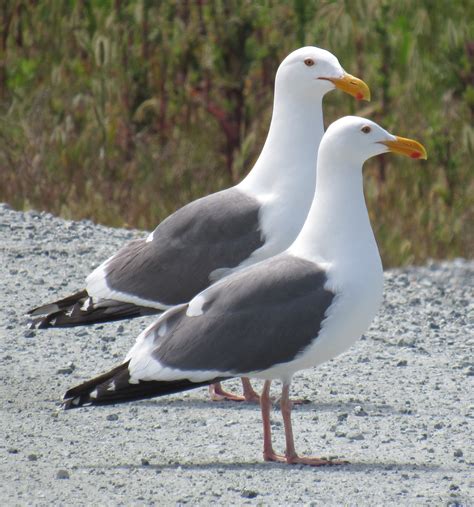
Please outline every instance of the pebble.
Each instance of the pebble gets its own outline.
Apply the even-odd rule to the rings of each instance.
[[[114,413],[112,414],[107,415],[106,419],[109,421],[117,421],[119,419],[119,415]]]
[[[257,497],[258,496],[258,492],[251,490],[243,490],[240,497],[252,499]]]
[[[350,440],[356,441],[360,440],[364,440],[365,438],[363,434],[358,432],[352,432],[347,434],[347,438]]]
[[[369,416],[368,415],[368,413],[364,410],[362,406],[358,405],[355,407],[354,408],[354,415],[361,417]]]
[[[64,469],[59,469],[61,470],[58,470],[56,475],[56,479],[69,479],[70,477],[69,473],[68,471]]]
[[[60,368],[55,372],[58,374],[70,374],[74,371],[76,367],[75,367],[74,363],[70,362],[66,367]]]

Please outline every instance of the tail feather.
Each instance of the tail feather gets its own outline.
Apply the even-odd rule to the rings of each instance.
[[[64,396],[63,407],[65,409],[77,408],[86,405],[105,405],[114,404],[172,394],[196,388],[214,383],[225,379],[223,378],[216,378],[201,382],[192,382],[186,379],[182,379],[174,381],[140,381],[136,383],[131,383],[128,367],[129,360],[106,373],[103,374],[68,390]]]
[[[32,317],[33,326],[39,329],[54,327],[71,327],[98,323],[115,321],[160,313],[158,309],[139,306],[132,303],[120,302],[112,300],[101,300],[97,305],[92,301],[86,290],[82,290],[70,296],[52,303],[41,306],[31,310],[27,313]]]

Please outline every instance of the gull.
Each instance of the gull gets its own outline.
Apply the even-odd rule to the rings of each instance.
[[[261,404],[263,427],[263,456],[265,460],[314,466],[340,464],[345,462],[297,455],[295,448],[291,419],[290,383],[293,377],[300,370],[317,366],[341,354],[354,344],[368,328],[381,304],[383,288],[383,268],[364,199],[362,165],[369,158],[389,151],[414,158],[427,159],[426,150],[419,142],[392,135],[371,120],[350,116],[335,121],[325,133],[319,148],[316,191],[308,216],[297,238],[287,250],[271,258],[236,272],[210,286],[186,303],[170,308],[140,335],[122,363],[112,370],[67,391],[64,397],[64,408],[69,409],[85,405],[112,404],[175,393],[234,377],[260,378],[264,380]],[[270,420],[270,384],[274,379],[282,382],[281,408],[286,438],[286,452],[281,455],[273,450]]]
[[[276,73],[273,113],[267,138],[261,153],[250,173],[236,186],[194,201],[172,214],[145,238],[131,241],[100,265],[87,277],[85,289],[64,299],[32,309],[30,313],[39,328],[74,326],[116,320],[165,311],[174,305],[186,303],[208,286],[222,278],[282,252],[292,244],[303,226],[314,196],[316,177],[316,160],[319,144],[324,132],[322,102],[325,94],[337,88],[359,99],[370,99],[370,90],[364,82],[346,73],[335,56],[326,50],[314,47],[303,47],[293,52],[283,60]],[[219,384],[210,390],[214,400],[223,398],[239,400],[243,398],[224,391]],[[244,379],[244,400],[254,400],[258,398],[248,381]]]

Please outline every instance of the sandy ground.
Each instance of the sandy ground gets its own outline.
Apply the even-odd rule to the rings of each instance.
[[[68,222],[44,213],[17,213],[0,204],[0,409],[0,497],[2,505],[123,505],[228,504],[395,505],[474,505],[473,442],[474,393],[473,336],[473,261],[458,260],[386,272],[385,298],[382,310],[364,338],[347,353],[321,367],[298,374],[293,386],[293,395],[310,400],[293,411],[297,448],[300,452],[348,459],[349,466],[316,468],[262,462],[262,434],[259,408],[255,405],[208,401],[206,388],[174,396],[110,407],[88,408],[66,412],[59,410],[59,400],[66,389],[118,363],[139,333],[153,317],[86,328],[41,331],[28,329],[24,313],[30,308],[81,288],[86,274],[124,242],[142,233],[107,228],[87,222]],[[276,406],[274,416],[274,435],[277,450],[283,450],[283,426]],[[238,383],[232,380],[227,387],[238,389]]]

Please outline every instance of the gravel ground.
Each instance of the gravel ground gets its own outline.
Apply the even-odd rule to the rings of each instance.
[[[458,260],[385,272],[385,303],[367,335],[347,353],[317,369],[299,373],[293,385],[293,395],[311,400],[293,411],[298,451],[348,459],[351,465],[328,468],[290,466],[262,462],[262,432],[259,408],[253,405],[208,401],[206,388],[179,395],[110,407],[88,408],[66,412],[58,410],[58,401],[66,389],[118,363],[138,333],[153,317],[84,328],[39,331],[27,329],[26,309],[81,288],[86,274],[126,241],[139,236],[140,232],[106,228],[87,221],[68,222],[45,213],[20,213],[0,204],[0,365],[0,409],[0,496],[2,505],[138,505],[210,504],[419,505],[474,505],[473,452],[473,285],[474,261]],[[277,450],[283,450],[283,429],[279,412],[274,413],[274,435]],[[239,387],[233,380],[227,387]]]

